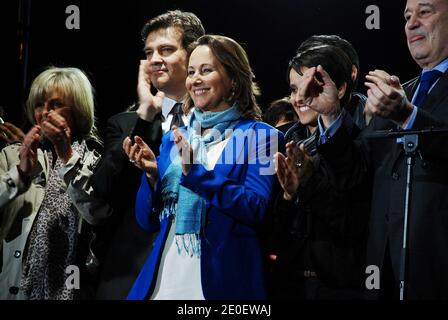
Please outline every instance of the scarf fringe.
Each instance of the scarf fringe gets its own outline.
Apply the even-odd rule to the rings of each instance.
[[[200,238],[198,234],[176,234],[175,237],[176,245],[178,250],[178,254],[181,255],[185,252],[188,256],[193,257],[193,256],[200,257],[201,255],[201,242]]]
[[[161,221],[164,219],[175,217],[176,212],[177,208],[177,199],[171,195],[172,196],[163,197],[165,198],[163,208],[159,216],[159,221]]]
[[[187,234],[175,234],[175,240],[179,255],[186,254],[191,257],[195,256],[200,258],[201,254],[201,241],[199,235],[194,233]],[[159,220],[170,218],[174,218],[176,214],[177,206],[178,203],[176,198],[171,195],[171,196],[166,197],[163,208],[159,216]]]

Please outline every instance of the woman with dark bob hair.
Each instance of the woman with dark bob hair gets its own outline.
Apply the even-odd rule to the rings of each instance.
[[[260,245],[257,230],[269,204],[275,181],[275,173],[272,158],[283,136],[277,130],[259,121],[261,113],[255,100],[258,90],[244,49],[236,41],[223,36],[207,35],[200,38],[189,47],[186,87],[189,95],[184,107],[193,109],[188,127],[176,128],[164,135],[158,159],[138,136],[133,146],[130,139],[124,140],[124,149],[132,161],[146,173],[137,197],[137,220],[145,230],[160,231],[145,265],[127,299],[265,299]]]
[[[318,153],[316,140],[318,135],[318,113],[309,106],[317,101],[313,98],[322,93],[324,85],[332,89],[321,99],[336,101],[344,108],[350,98],[353,86],[351,75],[352,65],[346,54],[339,48],[331,45],[321,44],[298,52],[290,62],[287,70],[288,80],[291,90],[291,101],[300,119],[286,134],[286,154],[277,154],[277,175],[283,192],[276,198],[273,248],[271,257],[277,258],[273,261],[272,297],[286,299],[362,299],[365,274],[365,245],[370,192],[366,189],[349,190],[345,193],[338,192],[333,184],[324,160]],[[356,127],[351,133],[355,136],[361,131]],[[304,99],[305,92],[309,93],[310,99]]]
[[[68,278],[73,272],[72,265],[80,266],[79,245],[82,215],[88,219],[93,216],[93,211],[99,208],[93,199],[87,197],[87,179],[98,157],[95,152],[87,150],[86,139],[98,140],[95,127],[93,89],[86,75],[78,68],[62,68],[50,67],[37,76],[32,83],[26,106],[27,115],[33,126],[25,137],[23,143],[18,143],[5,147],[0,154],[0,253],[3,257],[0,267],[0,299],[74,299],[79,291],[78,282],[72,283]]]

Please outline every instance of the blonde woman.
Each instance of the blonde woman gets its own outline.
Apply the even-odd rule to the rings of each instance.
[[[88,79],[81,70],[74,68],[59,68],[51,67],[42,73],[33,81],[26,106],[27,115],[33,126],[26,135],[23,142],[11,145],[3,149],[0,155],[0,248],[3,258],[0,265],[0,299],[74,299],[76,283],[67,281],[69,266],[74,265],[81,267],[77,262],[77,255],[82,213],[92,223],[94,209],[99,211],[100,205],[87,197],[88,192],[79,193],[88,189],[86,176],[91,173],[98,156],[87,148],[86,139],[98,140],[94,123],[94,106],[93,89]]]

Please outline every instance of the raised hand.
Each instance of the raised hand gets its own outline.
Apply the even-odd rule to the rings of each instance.
[[[21,142],[25,139],[25,135],[22,130],[11,123],[7,122],[0,124],[0,140],[4,140],[7,144],[11,144],[17,142]]]
[[[297,194],[298,187],[308,179],[312,174],[314,168],[312,158],[305,149],[303,144],[297,146],[293,141],[286,143],[286,157],[280,153],[276,153],[275,156],[276,170],[278,179],[281,186],[284,191],[283,196],[285,200],[291,200],[295,198]]]
[[[407,98],[405,93],[401,85],[398,77],[389,75],[388,73],[382,70],[370,71],[366,78],[368,81],[364,83],[368,88],[367,94],[368,98],[366,103],[366,107],[370,112],[379,116],[393,121],[404,128],[413,110],[413,106]]]
[[[20,174],[26,176],[24,177],[29,177],[32,173],[36,166],[38,161],[37,158],[37,147],[41,138],[42,132],[41,127],[36,125],[37,126],[32,127],[30,131],[25,135],[24,140],[22,144],[19,149],[19,159],[20,157],[19,170]]]
[[[45,137],[52,143],[58,156],[65,165],[72,156],[73,152],[71,145],[71,130],[65,118],[61,115],[55,112],[50,111],[45,119],[41,123],[42,132]]]
[[[307,106],[321,114],[325,126],[328,127],[338,116],[341,110],[339,99],[345,94],[345,87],[338,89],[333,81],[321,65],[316,66],[308,69],[304,73],[304,80],[302,84],[298,89],[300,94],[303,98]]]
[[[147,121],[151,121],[154,119],[155,115],[161,112],[164,93],[160,91],[154,96],[151,92],[151,73],[156,66],[151,66],[149,60],[141,60],[139,68],[138,81],[137,90],[139,102],[139,106],[137,110],[139,117]]]
[[[154,153],[144,141],[141,137],[135,135],[133,145],[131,138],[127,137],[123,142],[123,148],[130,161],[138,168],[145,172],[153,188],[158,177],[158,170],[156,158]]]

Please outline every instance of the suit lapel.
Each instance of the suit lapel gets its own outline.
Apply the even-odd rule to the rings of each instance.
[[[442,101],[444,101],[446,97],[446,93],[448,89],[448,72],[445,72],[435,86],[428,95],[422,104],[421,109],[429,113],[434,114],[439,107],[443,105]],[[398,161],[403,161],[401,156],[404,156],[404,151],[402,146],[395,143],[392,154],[391,170],[394,171],[394,168],[399,164]],[[419,81],[419,76],[404,85],[404,89],[407,96],[409,100],[411,100],[417,88]]]

